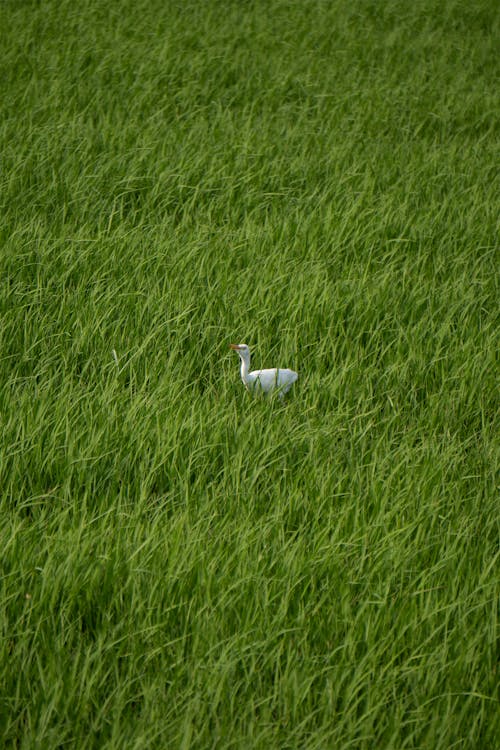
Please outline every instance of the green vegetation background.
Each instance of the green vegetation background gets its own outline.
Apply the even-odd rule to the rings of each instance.
[[[493,0],[387,0],[125,1],[3,0],[0,51],[1,216],[0,221],[0,739],[5,748],[290,748],[470,748],[493,749],[499,745],[498,602],[498,397],[495,354],[498,338],[498,67],[499,11]],[[301,376],[285,404],[251,398],[244,392],[229,341],[250,343],[257,366],[292,366]]]

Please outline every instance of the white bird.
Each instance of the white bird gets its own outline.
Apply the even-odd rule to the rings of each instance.
[[[277,390],[281,399],[288,392],[293,384],[298,379],[298,375],[294,370],[277,368],[257,370],[250,372],[250,348],[245,344],[229,344],[230,348],[238,352],[241,362],[241,378],[248,391],[268,393]]]

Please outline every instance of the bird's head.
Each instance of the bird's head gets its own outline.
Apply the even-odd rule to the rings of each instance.
[[[244,359],[248,358],[250,354],[250,350],[247,344],[229,344],[229,347],[238,353],[240,357]]]

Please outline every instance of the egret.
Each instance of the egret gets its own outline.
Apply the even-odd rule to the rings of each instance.
[[[229,347],[237,352],[241,361],[241,378],[247,390],[253,392],[262,392],[267,393],[277,391],[281,399],[288,392],[293,384],[298,379],[298,375],[294,370],[277,368],[257,370],[250,372],[250,348],[245,344],[230,344]]]

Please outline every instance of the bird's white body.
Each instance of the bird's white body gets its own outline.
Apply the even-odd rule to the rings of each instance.
[[[259,393],[269,393],[277,390],[281,398],[289,391],[294,382],[298,379],[298,375],[294,370],[278,368],[255,370],[250,372],[250,352],[249,347],[245,344],[231,344],[230,347],[238,352],[241,362],[241,379],[248,391]]]

